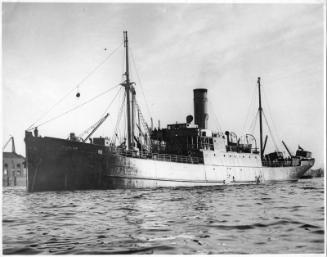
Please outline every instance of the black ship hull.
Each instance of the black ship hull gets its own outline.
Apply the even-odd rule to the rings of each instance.
[[[97,189],[103,189],[113,187],[105,175],[105,172],[108,168],[109,161],[108,154],[108,147],[73,141],[62,139],[46,137],[35,137],[30,134],[26,134],[25,140],[26,146],[27,165],[28,173],[28,184],[27,189],[29,192],[40,191],[74,190]]]

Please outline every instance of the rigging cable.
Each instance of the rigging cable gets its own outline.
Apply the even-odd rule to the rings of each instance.
[[[121,92],[121,87],[117,92],[117,93],[109,104],[106,108],[104,113],[102,114],[104,115],[101,115],[102,118],[106,115],[108,110],[116,98],[119,93]],[[95,125],[92,125],[92,126],[88,128],[79,135],[78,137],[83,137],[87,132],[88,134],[89,130]],[[100,119],[101,121],[101,118]]]
[[[134,66],[135,72],[136,74],[140,85],[141,91],[143,95],[145,102],[147,111],[151,118],[152,116],[152,114],[148,105],[145,95],[141,80],[138,72],[136,66],[136,64],[133,51],[132,52],[132,48],[131,50],[130,53],[131,51],[132,61]]]
[[[251,108],[255,101],[254,101],[256,94],[255,92],[257,88],[255,85],[253,88],[252,95],[249,105],[245,121],[243,125],[243,131],[244,131],[246,127],[246,123],[247,123],[250,116]]]
[[[122,87],[120,87],[120,88],[117,92],[113,99],[112,100],[108,105],[105,110],[103,115],[105,115],[106,114],[113,103],[114,101],[117,97],[121,91],[122,89]]]
[[[150,129],[147,123],[148,122],[146,122],[140,107],[138,103],[136,102],[138,101],[135,101],[136,111],[137,109],[140,119],[140,120],[142,123],[143,128],[147,131],[148,134],[150,134]]]
[[[118,47],[114,49],[111,53],[92,70],[84,77],[65,95],[60,99],[45,112],[32,124],[26,129],[29,130],[30,130],[37,126],[34,126],[34,125],[47,115],[52,109],[60,103],[72,92],[77,88],[78,88],[94,73],[117,51],[121,47],[123,43],[121,43]]]
[[[256,114],[251,123],[249,129],[250,134],[253,134],[254,130],[256,126],[257,120],[258,120],[259,110],[257,110]]]
[[[150,150],[151,152],[151,141],[150,137],[151,133],[151,130],[146,122],[142,112],[139,105],[138,104],[136,100],[135,103],[138,114],[138,118],[139,126],[138,124],[139,133],[143,136],[145,144],[142,145],[146,147],[146,150]],[[142,128],[143,126],[144,131],[143,133]]]
[[[123,115],[122,114],[124,109],[126,97],[126,92],[124,92],[122,104],[118,113],[118,115],[114,131],[114,134],[111,139],[111,143],[115,143],[116,142],[116,138],[120,139],[118,137],[118,129],[121,119]]]
[[[122,135],[121,138],[124,138],[124,142],[126,142],[127,134],[127,125],[128,127],[127,122],[127,116],[126,112],[127,111],[123,112],[123,114],[124,118],[123,116],[124,122],[124,128],[122,132],[121,131]]]
[[[221,126],[219,122],[218,118],[214,110],[214,108],[212,103],[208,98],[208,100],[210,107],[211,108],[214,115],[214,117],[218,126],[218,130],[220,131],[224,131],[221,129]]]
[[[272,118],[273,117],[272,114],[269,102],[268,103],[268,98],[266,97],[265,90],[262,90],[265,102],[266,103],[268,104],[265,106],[269,107],[266,109],[268,109],[268,113],[270,117],[271,122],[274,130],[276,133],[276,137],[277,135],[278,142],[281,142],[281,140],[279,136],[278,131],[276,128],[275,124]],[[267,122],[268,124],[268,121]]]
[[[126,77],[125,79],[126,74],[125,72],[126,58],[126,54],[124,50],[124,54],[121,55],[122,59],[121,66],[122,64],[121,68],[121,72],[122,70],[121,75],[121,80],[124,81],[125,81]]]
[[[37,126],[30,128],[31,129],[36,128],[34,127],[39,127],[46,124],[63,116],[85,105],[104,95],[110,91],[121,85],[119,84],[115,86],[111,88],[110,88],[103,92],[86,101],[81,104],[70,109],[48,120],[42,123],[41,123]]]
[[[271,130],[266,117],[265,113],[262,111],[263,115],[265,119],[266,123],[267,126],[271,136],[276,150],[279,151],[279,149],[277,145],[274,137]]]

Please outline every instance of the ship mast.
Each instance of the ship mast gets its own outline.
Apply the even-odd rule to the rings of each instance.
[[[263,141],[262,134],[263,136],[262,131],[262,113],[261,96],[261,91],[260,78],[259,76],[257,81],[258,85],[259,99],[259,109],[258,107],[259,112],[259,116],[260,132],[260,151],[261,161],[263,161]]]
[[[130,94],[131,88],[131,84],[129,76],[129,68],[128,41],[127,31],[124,31],[124,45],[126,53],[126,71],[125,73],[126,79],[125,83],[123,83],[124,88],[125,87],[126,96],[126,100],[127,120],[127,150],[129,150],[132,148],[133,142],[133,134],[132,130],[133,130],[132,126],[131,111]]]

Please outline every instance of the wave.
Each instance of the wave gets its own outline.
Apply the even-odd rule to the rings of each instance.
[[[42,253],[42,251],[34,249],[35,248],[27,247],[22,247],[20,248],[11,248],[3,249],[3,254],[10,255],[14,255],[31,254],[38,254]]]
[[[320,228],[317,226],[292,220],[279,220],[279,221],[268,223],[258,223],[243,225],[230,225],[210,224],[205,226],[226,230],[231,230],[235,229],[242,230],[246,230],[250,229],[266,227],[282,225],[295,224],[300,225],[298,224],[303,224],[299,227],[302,228]]]

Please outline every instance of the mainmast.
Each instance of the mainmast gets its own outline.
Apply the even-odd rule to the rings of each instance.
[[[126,70],[125,74],[126,78],[125,84],[124,82],[123,85],[125,88],[126,96],[126,100],[127,120],[127,148],[129,151],[132,147],[133,143],[133,137],[131,117],[131,111],[130,94],[131,84],[129,76],[129,64],[128,45],[128,40],[127,31],[124,31],[124,45],[126,53]]]
[[[263,136],[262,131],[262,113],[261,96],[261,92],[260,77],[258,77],[257,84],[258,82],[259,99],[259,109],[258,107],[259,112],[259,116],[260,130],[260,151],[261,161],[263,161],[263,141],[262,134]]]

